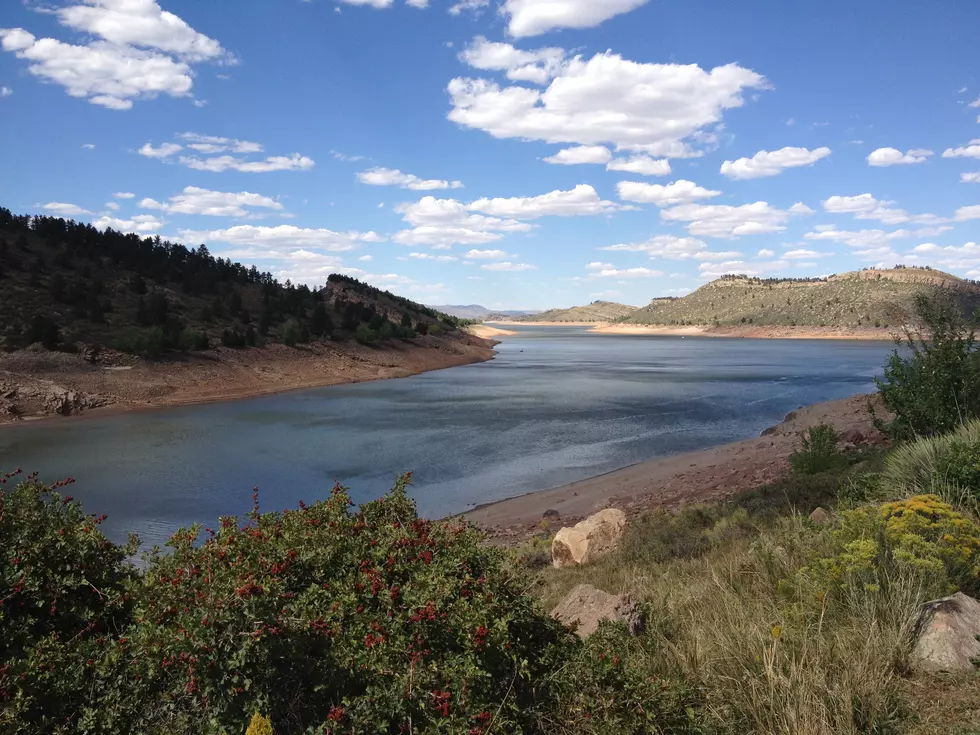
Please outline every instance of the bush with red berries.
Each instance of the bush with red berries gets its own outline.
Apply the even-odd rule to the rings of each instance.
[[[223,518],[216,530],[193,528],[175,533],[166,551],[151,551],[140,573],[124,561],[130,550],[109,543],[77,504],[32,481],[0,494],[0,538],[4,566],[0,576],[0,652],[0,731],[119,733],[242,733],[256,712],[270,719],[276,733],[564,733],[574,719],[601,733],[692,732],[689,697],[677,686],[642,680],[600,647],[620,645],[626,634],[611,627],[587,644],[542,612],[519,580],[509,575],[502,552],[485,544],[481,534],[459,520],[430,521],[419,518],[402,479],[388,496],[355,509],[345,489],[338,486],[327,500],[281,513],[260,514],[258,504],[246,518]]]

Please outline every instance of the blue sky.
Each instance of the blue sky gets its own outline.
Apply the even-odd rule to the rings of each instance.
[[[310,285],[322,284],[330,272],[344,272],[427,303],[480,303],[493,308],[545,308],[608,299],[643,305],[653,296],[682,294],[725,272],[808,277],[896,262],[932,266],[980,279],[980,6],[971,0],[924,4],[913,0],[737,3],[707,0],[242,0],[233,3],[180,0],[7,0],[0,13],[0,204],[20,213],[47,213],[186,242]]]

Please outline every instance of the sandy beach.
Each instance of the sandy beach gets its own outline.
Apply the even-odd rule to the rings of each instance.
[[[882,443],[883,438],[873,426],[868,411],[869,395],[858,396],[809,406],[789,414],[783,422],[770,429],[762,436],[697,452],[656,459],[582,481],[481,506],[465,514],[466,518],[489,531],[492,537],[504,544],[522,540],[534,532],[546,511],[555,510],[560,513],[562,525],[571,525],[603,508],[614,507],[633,515],[660,507],[675,507],[692,503],[716,501],[774,480],[789,469],[788,456],[798,448],[799,435],[810,426],[827,423],[836,427],[847,442],[857,445]]]
[[[464,328],[465,331],[475,336],[486,339],[491,339],[503,336],[512,336],[517,334],[517,332],[490,326],[487,324],[479,324],[477,325],[471,325]]]
[[[380,344],[362,345],[355,342],[310,344],[292,348],[277,344],[244,350],[224,348],[148,361],[108,351],[95,363],[88,363],[82,355],[29,349],[0,356],[0,424],[73,415],[94,415],[108,412],[235,400],[294,390],[402,377],[489,360],[495,356],[494,341],[460,331],[440,337],[427,336],[411,341],[395,340]]]

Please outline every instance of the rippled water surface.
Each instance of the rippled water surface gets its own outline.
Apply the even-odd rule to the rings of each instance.
[[[593,334],[572,327],[525,328],[499,346],[500,355],[491,362],[394,380],[310,390],[228,403],[0,428],[0,469],[39,470],[46,481],[72,475],[79,481],[70,491],[93,512],[110,514],[103,530],[118,540],[134,530],[148,543],[162,543],[175,528],[195,522],[213,523],[219,515],[244,513],[251,507],[251,487],[259,485],[264,509],[279,509],[325,496],[336,479],[350,486],[356,501],[374,498],[388,489],[399,472],[415,471],[415,494],[422,512],[435,516],[461,511],[478,504],[589,477],[649,459],[754,436],[799,406],[870,390],[890,348],[888,343],[613,336]]]

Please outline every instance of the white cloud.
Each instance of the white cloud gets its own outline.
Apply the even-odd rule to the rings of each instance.
[[[943,158],[976,158],[980,159],[980,139],[975,140],[971,140],[969,145],[955,148],[950,148],[945,150],[942,155]]]
[[[368,262],[373,261],[373,256],[369,255],[359,256],[358,261],[364,262]]]
[[[466,253],[464,257],[468,259],[479,260],[479,259],[488,260],[500,260],[509,257],[505,251],[499,250],[484,250],[472,249]]]
[[[417,252],[413,252],[408,254],[410,258],[420,260],[426,260],[440,262],[449,262],[456,261],[459,259],[455,256],[441,255],[434,255],[426,253]]]
[[[297,153],[289,156],[272,156],[260,161],[248,161],[228,155],[203,159],[195,157],[180,157],[180,163],[192,169],[219,173],[229,170],[250,173],[261,173],[278,171],[301,170],[309,170],[315,166],[315,162],[310,158]]]
[[[468,209],[495,216],[524,220],[536,219],[545,216],[576,216],[602,214],[619,210],[620,206],[613,202],[601,200],[593,186],[582,184],[569,191],[558,190],[542,195],[530,197],[497,198],[491,199],[483,198],[468,204]]]
[[[537,49],[532,51],[520,50],[508,43],[492,42],[481,36],[477,36],[467,48],[459,54],[460,60],[473,68],[491,71],[503,71],[510,80],[525,81],[537,84],[547,84],[559,71],[566,55],[564,49],[553,47]]]
[[[92,214],[89,211],[75,204],[56,202],[51,202],[43,205],[44,210],[58,216],[71,216],[83,214]]]
[[[367,5],[377,9],[382,9],[390,7],[393,4],[394,0],[339,0],[344,3],[359,6]]]
[[[4,86],[0,86],[0,98],[8,97],[14,94],[11,88]]]
[[[107,216],[103,216],[91,223],[96,229],[103,230],[110,228],[119,232],[145,235],[160,230],[164,223],[153,215],[138,215],[125,220]]]
[[[748,263],[744,261],[733,260],[719,263],[702,263],[699,267],[701,277],[706,280],[713,280],[729,274],[741,274],[749,276],[760,277],[784,271],[789,265],[786,261],[780,260],[765,262]]]
[[[648,254],[651,259],[661,258],[671,260],[729,260],[742,254],[738,252],[711,252],[704,241],[691,237],[680,237],[672,235],[662,234],[655,236],[645,242],[612,245],[598,248],[603,251],[618,252],[640,252]]]
[[[980,219],[980,205],[973,205],[958,208],[955,213],[955,219],[958,221],[962,221]]]
[[[215,154],[229,152],[242,154],[263,152],[264,148],[260,143],[216,136],[209,136],[188,132],[175,136],[184,141],[189,148],[204,154]]]
[[[833,242],[838,242],[853,248],[858,248],[868,252],[876,249],[890,251],[894,240],[906,239],[917,236],[923,236],[926,230],[913,231],[905,229],[886,231],[879,229],[868,229],[856,231],[846,231],[838,230],[831,226],[819,226],[815,231],[804,234],[804,239],[811,240]],[[951,228],[945,227],[939,229],[946,230]]]
[[[980,183],[980,172],[969,172],[967,173],[961,173],[960,178],[961,183]]]
[[[612,158],[612,152],[604,146],[578,146],[561,150],[552,156],[542,159],[547,163],[563,165],[596,164],[604,164],[610,162]]]
[[[600,270],[595,271],[593,275],[603,278],[638,278],[659,277],[665,274],[661,271],[641,267],[637,267],[625,269],[618,269],[603,263],[604,267]]]
[[[82,149],[89,150],[93,150],[97,147],[95,145],[90,143],[86,143],[81,146]]]
[[[833,254],[804,249],[794,249],[786,252],[781,256],[782,259],[791,260],[804,260],[831,256]]]
[[[606,169],[610,171],[621,171],[649,176],[665,176],[671,174],[671,166],[668,159],[654,159],[644,155],[635,155],[629,158],[618,158],[607,164]]]
[[[375,232],[337,232],[327,229],[302,228],[291,225],[281,225],[274,227],[240,225],[225,229],[206,231],[181,230],[180,234],[183,240],[197,242],[221,242],[236,245],[267,247],[305,248],[312,247],[335,252],[352,251],[360,242],[377,242],[381,239]]]
[[[63,26],[86,34],[91,39],[84,45],[74,45],[51,38],[38,38],[21,28],[0,30],[2,48],[29,62],[28,72],[40,79],[62,85],[70,95],[110,109],[122,110],[131,109],[134,100],[151,99],[161,94],[187,98],[194,83],[190,64],[206,61],[233,63],[234,59],[218,42],[196,31],[178,16],[163,10],[155,0],[84,0],[81,4],[55,9],[38,9],[56,16]]]
[[[480,10],[488,6],[491,0],[461,0],[449,8],[448,12],[452,15],[457,16],[464,12],[470,11],[475,12]]]
[[[661,207],[678,204],[693,202],[697,200],[719,196],[721,192],[706,189],[697,185],[693,182],[682,179],[665,185],[626,181],[617,183],[617,191],[622,200],[633,202],[654,204]]]
[[[507,261],[504,262],[483,264],[481,268],[489,271],[508,272],[517,272],[535,269],[535,266],[523,263],[514,263]]]
[[[757,254],[757,257],[762,258],[770,258],[775,256],[775,251],[768,249],[760,249]]]
[[[891,207],[894,202],[877,200],[870,192],[855,196],[832,196],[822,203],[826,212],[852,214],[856,219],[877,220],[887,225],[900,224],[908,221],[926,224],[934,224],[947,221],[932,214],[911,215],[903,209]]]
[[[922,149],[912,149],[904,154],[899,150],[891,147],[875,149],[867,158],[869,165],[879,167],[884,167],[902,164],[916,164],[925,162],[929,157],[933,155],[933,151]]]
[[[416,190],[430,190],[463,188],[462,182],[458,181],[436,180],[424,180],[413,174],[407,174],[398,170],[376,167],[357,174],[357,179],[362,183],[377,186],[396,186],[407,189]]]
[[[139,204],[140,208],[161,210],[171,214],[181,214],[232,217],[243,217],[250,213],[249,208],[264,208],[280,211],[284,208],[278,201],[265,196],[248,192],[231,193],[214,191],[196,187],[186,187],[182,193],[170,197],[168,202],[159,203],[152,199],[143,199]]]
[[[255,142],[221,137],[200,135],[196,133],[183,133],[175,136],[184,143],[165,143],[155,148],[151,143],[147,143],[138,151],[141,155],[164,160],[169,159],[187,148],[210,157],[202,157],[194,155],[183,155],[178,158],[179,163],[191,169],[219,173],[231,170],[248,173],[259,173],[294,170],[298,171],[312,169],[315,165],[314,159],[295,153],[288,156],[272,156],[259,160],[248,160],[240,155],[234,156],[229,153],[246,154],[259,153],[264,150],[262,145]],[[222,152],[226,155],[210,155]]]
[[[666,221],[675,221],[688,222],[687,230],[692,234],[711,237],[730,238],[746,235],[769,234],[784,231],[791,216],[808,214],[811,210],[803,205],[795,205],[788,210],[781,210],[761,201],[740,206],[720,205],[685,204],[661,211],[661,218]]]
[[[419,9],[424,9],[428,7],[429,0],[406,0],[406,5]]]
[[[811,165],[832,154],[828,147],[823,147],[812,150],[800,147],[785,147],[774,151],[760,151],[751,158],[743,158],[733,161],[726,160],[721,167],[720,172],[729,178],[742,180],[774,176],[780,174],[785,169]]]
[[[515,37],[536,36],[551,30],[563,28],[591,28],[615,16],[629,12],[645,4],[647,0],[507,0],[500,9],[501,14],[509,16],[508,32]]]
[[[113,194],[113,198],[122,199],[131,199],[135,198],[135,194],[128,192],[117,192]]]
[[[105,207],[110,210],[114,212],[119,211],[120,205],[115,202],[111,201],[104,204]]]
[[[158,158],[162,159],[167,158],[183,150],[183,146],[172,143],[165,143],[158,147],[154,147],[151,143],[147,143],[139,149],[138,153],[143,156],[153,158]]]
[[[545,91],[516,85],[503,87],[486,79],[454,78],[447,87],[453,104],[448,118],[462,126],[485,131],[495,137],[590,145],[612,143],[619,149],[646,153],[653,156],[678,157],[697,155],[688,142],[711,142],[713,128],[721,122],[724,110],[743,106],[743,92],[769,86],[763,76],[732,63],[706,71],[695,65],[637,63],[607,51],[586,60],[578,56],[566,61]],[[589,6],[600,7],[611,3],[585,0]]]
[[[586,267],[589,270],[596,270],[613,269],[615,266],[611,264],[596,261],[588,264]]]

